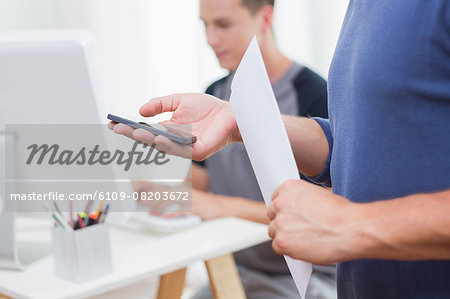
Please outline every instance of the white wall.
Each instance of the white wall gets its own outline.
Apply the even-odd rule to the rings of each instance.
[[[203,26],[198,16],[198,0],[0,0],[0,30],[59,28],[87,28],[94,33],[98,54],[96,58],[98,72],[100,76],[102,96],[107,102],[108,111],[131,117],[136,117],[138,108],[151,97],[176,92],[203,91],[208,84],[225,73],[219,66],[205,39]],[[275,34],[280,47],[288,56],[301,62],[315,70],[325,77],[327,73],[348,0],[278,0],[276,4],[275,27]]]
[[[304,64],[313,69],[326,78],[345,12],[348,4],[348,0],[277,0],[274,21],[276,39],[282,51],[292,58]]]

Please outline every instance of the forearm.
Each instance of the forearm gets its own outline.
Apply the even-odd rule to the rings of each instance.
[[[265,224],[268,224],[269,220],[267,216],[267,208],[263,202],[258,202],[243,198],[207,193],[196,190],[195,189],[193,195],[194,205],[193,212],[205,219],[211,219],[225,217],[235,217]]]
[[[266,203],[254,201],[245,198],[237,197],[232,197],[220,195],[214,195],[212,196],[220,198],[223,202],[223,217],[231,216],[265,224],[269,224],[269,220],[267,216],[267,208],[265,204]]]
[[[205,192],[209,192],[209,174],[206,168],[199,166],[194,163],[193,162],[190,170],[185,181],[190,183],[192,184],[192,188]]]
[[[206,219],[231,216],[248,220],[261,223],[268,224],[269,220],[267,217],[267,209],[264,203],[250,200],[245,198],[228,196],[209,193],[209,176],[208,172],[205,168],[192,164],[191,170],[186,181],[191,182],[193,190],[193,211],[203,218]]]
[[[344,260],[359,258],[373,258],[403,260],[425,260],[450,259],[450,190],[426,194],[418,194],[396,199],[365,204],[354,204],[353,218],[360,219],[347,228],[349,232],[347,248],[349,252],[343,249]]]
[[[329,153],[329,148],[326,136],[319,124],[314,120],[303,117],[296,117],[283,115],[283,119],[289,138],[297,165],[299,171],[306,175],[313,177],[321,173],[326,163]]]

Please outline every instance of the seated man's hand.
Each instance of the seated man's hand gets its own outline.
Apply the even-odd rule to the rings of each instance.
[[[189,183],[183,183],[176,186],[172,186],[144,181],[136,180],[132,182],[134,191],[139,195],[139,204],[148,208],[150,213],[154,215],[175,215],[184,214],[191,211],[192,198],[189,198],[191,200],[184,200],[187,193],[191,197],[191,188]]]
[[[148,207],[151,214],[158,215],[169,218],[174,217],[188,213],[191,213],[198,216],[204,220],[215,219],[215,218],[224,217],[224,206],[223,202],[219,197],[215,198],[212,194],[194,189],[192,189],[192,197],[191,202],[182,202],[167,200],[146,200],[148,197],[150,192],[164,194],[164,192],[172,192],[180,189],[180,187],[171,187],[166,185],[153,183],[146,181],[133,181],[132,183],[134,191],[138,193],[141,197],[140,204]],[[185,183],[185,187],[188,189],[188,183]],[[188,205],[192,203],[192,207]]]
[[[193,189],[192,192],[192,213],[198,216],[204,220],[214,219],[216,218],[225,217],[226,213],[225,208],[226,206],[224,202],[221,198],[209,193]]]
[[[203,160],[223,147],[228,143],[233,142],[240,141],[241,138],[229,103],[218,99],[212,96],[204,94],[176,94],[163,97],[154,98],[140,108],[140,115],[147,117],[151,117],[166,112],[173,112],[172,118],[163,124],[180,125],[192,125],[192,130],[191,134],[197,137],[197,141],[190,146],[178,144],[161,135],[156,136],[147,131],[140,129],[135,130],[127,125],[110,123],[109,128],[120,134],[149,145],[155,144],[156,149],[175,155],[199,161]]]

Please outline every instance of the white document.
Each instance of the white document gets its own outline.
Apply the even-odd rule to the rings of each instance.
[[[281,116],[265,67],[257,41],[254,37],[242,59],[231,84],[231,91],[230,102],[245,146],[267,207],[270,203],[273,192],[284,182],[289,179],[300,179],[296,164],[286,131]],[[301,297],[305,299],[305,294],[312,270],[311,264],[285,256],[289,268]]]

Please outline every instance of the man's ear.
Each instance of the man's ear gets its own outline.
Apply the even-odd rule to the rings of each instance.
[[[270,5],[266,5],[262,7],[260,12],[262,15],[262,33],[265,34],[268,32],[272,31],[272,23],[273,19],[274,7]]]

